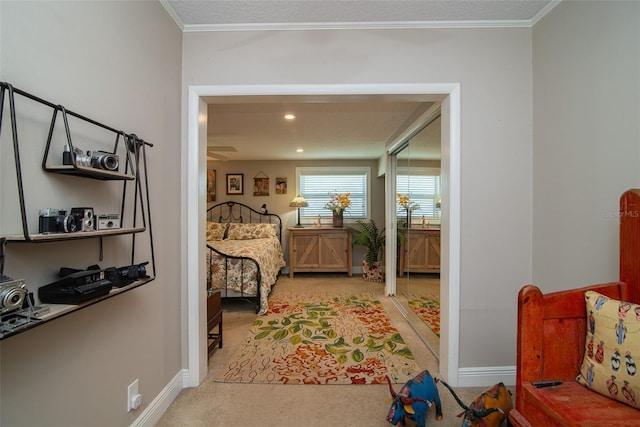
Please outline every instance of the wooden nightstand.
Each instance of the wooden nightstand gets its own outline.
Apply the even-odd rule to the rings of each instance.
[[[215,351],[216,345],[221,349],[223,345],[222,336],[223,328],[222,317],[221,292],[215,292],[208,295],[207,300],[207,330],[208,352],[209,356]],[[217,327],[218,329],[217,333],[213,333],[212,330]]]
[[[352,234],[348,228],[318,227],[299,228],[288,228],[289,234],[289,275],[292,279],[295,272],[347,272],[348,276],[352,277]]]

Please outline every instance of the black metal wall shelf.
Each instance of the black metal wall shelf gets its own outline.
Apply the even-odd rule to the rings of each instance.
[[[154,280],[156,272],[147,170],[146,147],[154,147],[151,143],[147,142],[133,134],[128,134],[24,91],[20,90],[5,82],[0,82],[0,132],[2,128],[5,100],[8,100],[8,111],[10,120],[16,178],[22,229],[22,234],[5,236],[1,240],[19,243],[47,243],[85,239],[98,239],[100,243],[100,258],[102,258],[102,238],[107,237],[128,235],[131,239],[131,265],[135,265],[136,235],[147,232],[150,252],[150,269],[148,276],[121,288],[115,287],[107,294],[76,305],[42,304],[16,310],[6,311],[4,306],[0,305],[0,341],[47,322],[136,288]],[[16,95],[53,109],[47,139],[44,145],[44,154],[42,160],[42,168],[46,173],[73,175],[78,177],[106,181],[121,181],[122,189],[120,208],[120,216],[123,228],[67,233],[34,233],[29,230],[25,197],[15,103]],[[69,122],[70,116],[84,123],[112,133],[115,137],[113,150],[103,152],[113,156],[124,151],[125,155],[114,170],[98,167],[77,162],[75,154],[70,156],[70,161],[62,157],[62,164],[56,164],[50,160],[50,151],[58,117],[62,118],[66,140],[66,149],[73,153],[74,149]],[[125,213],[132,215],[125,227]],[[133,183],[127,188],[128,181]],[[128,200],[131,206],[125,206]],[[122,165],[124,170],[118,170]]]

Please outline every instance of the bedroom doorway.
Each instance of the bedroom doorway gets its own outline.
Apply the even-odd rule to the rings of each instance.
[[[443,184],[442,201],[443,205],[441,297],[442,301],[441,320],[440,372],[451,385],[456,386],[458,382],[459,293],[460,231],[460,156],[459,152],[460,118],[460,88],[458,84],[379,84],[375,85],[298,85],[232,86],[189,86],[187,101],[187,140],[183,143],[182,180],[183,237],[182,274],[185,299],[183,303],[184,322],[187,330],[185,360],[185,386],[198,386],[207,374],[206,328],[204,244],[204,216],[206,208],[206,144],[207,106],[204,97],[244,95],[313,95],[317,96],[364,95],[437,95],[441,97],[443,128],[443,173],[448,177]],[[387,225],[389,225],[389,206],[395,207],[395,193],[388,187],[386,193]],[[394,295],[396,288],[395,277],[388,277],[386,287],[387,295]]]

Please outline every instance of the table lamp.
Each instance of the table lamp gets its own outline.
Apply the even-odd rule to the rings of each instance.
[[[289,206],[297,208],[297,223],[295,227],[299,228],[303,227],[300,222],[300,208],[308,206],[308,204],[304,198],[300,195],[298,195],[290,202]]]

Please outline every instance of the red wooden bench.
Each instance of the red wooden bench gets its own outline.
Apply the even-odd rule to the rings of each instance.
[[[603,396],[576,382],[584,353],[586,334],[586,313],[584,292],[590,288],[611,298],[640,303],[640,190],[634,189],[624,193],[620,200],[620,282],[588,286],[582,288],[544,294],[536,286],[528,285],[520,290],[518,297],[516,400],[515,408],[510,412],[509,419],[512,425],[540,427],[551,426],[640,426],[640,411],[631,407]],[[561,385],[542,388],[535,388],[531,382],[561,380]]]
[[[510,421],[515,426],[532,426],[536,427],[553,426],[640,426],[640,411],[631,407],[603,396],[587,388],[576,381],[583,358],[586,333],[586,314],[584,292],[590,288],[611,298],[628,301],[629,286],[622,281],[551,293],[544,295],[536,286],[528,285],[521,289],[518,298],[518,326],[516,392],[516,407],[510,414]],[[531,382],[560,380],[563,384],[542,388],[535,388]]]

